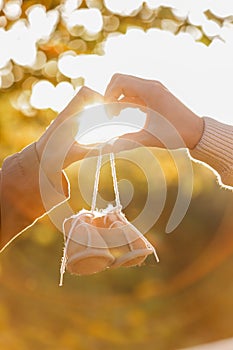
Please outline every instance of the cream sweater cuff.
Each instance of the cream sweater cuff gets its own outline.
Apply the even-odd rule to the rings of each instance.
[[[190,155],[194,158],[198,160],[207,164],[217,171],[221,178],[222,183],[229,186],[233,186],[233,126],[221,123],[213,119],[208,117],[204,117],[204,131],[202,137],[196,147],[192,150],[190,150]]]

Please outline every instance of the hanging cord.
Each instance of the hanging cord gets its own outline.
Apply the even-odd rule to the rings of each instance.
[[[93,193],[92,197],[91,212],[95,212],[94,211],[96,208],[96,204],[98,191],[99,181],[101,166],[102,160],[102,156],[101,147],[99,151],[99,156],[98,156],[96,169],[94,185]]]
[[[91,208],[91,212],[94,212],[96,208],[96,205],[98,190],[100,174],[102,159],[102,154],[101,149],[100,147],[99,155],[97,161],[97,162],[94,185],[92,200]],[[79,217],[79,215],[77,215],[71,226],[67,239],[65,243],[63,254],[60,271],[60,281],[59,286],[63,286],[63,279],[65,271],[65,267],[67,262],[67,251],[69,242],[75,226],[77,221]],[[120,201],[119,193],[116,174],[115,162],[115,158],[113,153],[110,153],[110,161],[112,174],[114,190],[115,195],[116,209],[120,212],[122,208]],[[64,224],[65,222],[64,220],[63,227],[63,232],[65,232],[64,228]]]
[[[67,239],[65,242],[65,246],[64,247],[62,260],[60,270],[60,281],[59,286],[63,286],[63,277],[65,272],[65,268],[67,261],[67,251],[69,242],[75,226],[78,219],[80,215],[77,215],[71,226]],[[102,155],[101,148],[100,148],[98,157],[97,162],[95,177],[93,193],[92,200],[91,209],[91,213],[92,211],[93,213],[96,208],[96,203],[98,191],[100,173],[102,160]],[[64,220],[63,227],[63,232],[65,232],[64,228],[64,224],[65,222]]]
[[[97,161],[96,171],[95,178],[93,193],[92,199],[91,210],[93,213],[96,208],[96,205],[98,190],[100,174],[102,159],[102,154],[101,149],[100,147],[99,155]],[[114,153],[110,153],[110,161],[112,174],[113,184],[115,196],[116,206],[117,210],[121,211],[122,207],[120,202],[119,191],[117,181],[116,173],[115,160]]]
[[[59,286],[62,286],[63,284],[63,276],[64,276],[67,259],[67,251],[69,242],[71,238],[71,234],[72,234],[76,223],[79,218],[80,214],[78,214],[74,220],[72,224],[66,241],[65,242],[64,250],[63,251],[63,255],[61,263],[60,272],[60,281]],[[63,232],[65,232],[65,230],[64,226],[66,219],[63,223]],[[65,235],[64,236],[65,238]]]
[[[120,201],[119,192],[117,181],[116,173],[115,160],[114,153],[110,153],[110,161],[112,173],[113,182],[115,197],[116,205],[116,209],[120,212],[122,208]]]

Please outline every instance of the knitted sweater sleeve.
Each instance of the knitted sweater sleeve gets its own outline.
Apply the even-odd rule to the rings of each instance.
[[[203,162],[208,165],[214,170],[215,170],[220,184],[227,187],[233,187],[233,126],[221,123],[213,119],[208,117],[204,117],[204,131],[202,137],[196,147],[192,150],[190,152],[191,157],[195,160]]]
[[[64,173],[56,174],[55,178],[49,179],[41,169],[36,150],[35,144],[33,143],[21,151],[5,159],[0,170],[0,251],[4,249],[13,239],[25,230],[49,210],[68,199],[69,195],[69,188],[67,179]],[[44,202],[41,195],[41,190],[42,186],[47,199],[46,208],[44,206]]]

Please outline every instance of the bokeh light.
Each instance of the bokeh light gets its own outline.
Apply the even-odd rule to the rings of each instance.
[[[54,88],[53,84],[48,81],[44,80],[41,80],[33,85],[31,99],[31,103],[33,107],[40,109],[46,109],[50,107],[53,96],[53,92]]]
[[[140,9],[142,5],[142,0],[137,0],[133,1],[129,0],[104,0],[104,2],[108,10],[109,10],[113,13],[119,14],[123,16],[129,16],[138,12]]]
[[[46,10],[44,6],[38,5],[33,5],[35,6],[31,6],[27,11],[27,14],[29,26],[29,30],[36,41],[41,40],[45,40],[49,39],[50,36],[54,30],[59,18],[59,14],[57,10],[53,10],[46,12]]]
[[[8,20],[15,20],[19,18],[22,12],[21,7],[22,1],[18,0],[11,0],[7,2],[6,3],[3,11]]]
[[[74,26],[84,27],[87,33],[90,34],[95,34],[99,32],[102,28],[103,24],[103,21],[101,13],[98,9],[82,9],[74,11],[73,11],[70,15],[66,20],[69,29],[76,27]]]
[[[72,85],[68,82],[61,82],[55,86],[51,82],[44,80],[35,83],[32,88],[32,92],[30,100],[31,105],[35,108],[40,109],[44,109],[51,108],[56,111],[61,111],[67,104],[71,100],[74,95],[74,89]]]

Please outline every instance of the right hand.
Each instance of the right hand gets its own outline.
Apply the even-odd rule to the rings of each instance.
[[[192,149],[198,144],[203,132],[203,119],[198,116],[189,109],[170,92],[167,88],[157,81],[143,79],[133,76],[119,74],[115,74],[108,85],[105,94],[105,102],[108,103],[116,102],[121,104],[119,110],[123,108],[126,102],[131,103],[135,105],[139,105],[142,109],[146,107],[156,113],[147,113],[147,119],[143,130],[135,133],[124,134],[120,139],[127,139],[149,147],[158,147],[179,148],[176,138],[173,134],[175,129],[183,140],[184,144],[187,148]],[[166,145],[160,140],[167,140]]]

